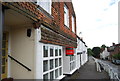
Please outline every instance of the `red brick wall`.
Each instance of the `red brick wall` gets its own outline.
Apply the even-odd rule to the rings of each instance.
[[[115,47],[114,51],[110,53],[112,54],[110,55],[117,54],[120,52],[120,47],[116,46],[118,47]]]
[[[66,34],[70,35],[75,38],[76,38],[76,16],[74,15],[75,20],[74,18],[75,22],[75,33],[72,32],[72,15],[75,14],[74,11],[73,6],[71,2],[61,2],[59,3],[55,2],[54,1],[52,10],[53,12],[51,13],[54,13],[54,10],[56,10],[56,14],[58,15],[52,14],[54,18],[55,21],[59,23],[56,23],[59,25],[60,29],[66,33]],[[68,8],[69,10],[69,28],[64,25],[64,5],[65,3]]]
[[[41,24],[43,24],[59,34],[64,35],[62,36],[66,37],[66,40],[64,40],[65,44],[69,46],[71,46],[73,45],[75,48],[77,44],[76,35],[76,34],[72,32],[72,18],[71,18],[74,13],[75,23],[76,23],[76,19],[72,3],[70,2],[53,2],[52,5],[52,13],[51,15],[41,8],[40,9],[40,6],[38,10],[38,5],[34,4],[36,3],[28,2],[17,2],[15,3],[3,3],[3,5],[4,5],[18,12],[19,12],[24,15],[32,19],[35,24],[34,25],[35,28],[40,27]],[[69,28],[64,25],[64,5],[65,3],[68,8],[69,10]],[[62,41],[58,41],[61,43],[62,43]],[[75,25],[75,30],[76,28],[76,24]],[[70,40],[69,42],[68,44],[68,40]]]

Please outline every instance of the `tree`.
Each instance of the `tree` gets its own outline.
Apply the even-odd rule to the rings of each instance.
[[[106,45],[104,44],[100,47],[102,48],[106,48]]]
[[[92,49],[90,48],[87,49],[87,53],[90,57],[90,55],[93,55]]]
[[[93,56],[97,58],[101,57],[100,56],[100,54],[101,50],[100,47],[93,47],[92,52],[93,52]]]

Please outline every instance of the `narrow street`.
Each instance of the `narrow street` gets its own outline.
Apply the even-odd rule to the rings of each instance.
[[[103,70],[101,71],[103,72],[97,72],[96,69],[95,63],[93,59],[90,57],[89,56],[89,61],[84,65],[77,71],[71,76],[66,77],[65,79],[68,79],[66,80],[71,79],[105,79],[103,80],[108,79],[109,79],[109,77],[107,73]]]

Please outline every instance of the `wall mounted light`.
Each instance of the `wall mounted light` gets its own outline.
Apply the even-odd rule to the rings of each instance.
[[[30,37],[31,37],[31,34],[32,30],[31,29],[27,29],[27,36]]]

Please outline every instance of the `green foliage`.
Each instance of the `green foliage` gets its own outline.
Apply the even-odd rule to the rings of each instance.
[[[100,47],[93,47],[92,52],[93,52],[93,56],[99,58],[100,57],[100,53],[101,51]]]
[[[106,48],[106,45],[104,44],[100,47],[102,48]]]
[[[87,50],[87,54],[90,56],[91,55],[93,55],[93,53],[91,49],[92,48],[88,48]]]
[[[120,53],[112,55],[113,58],[119,60],[120,60]]]

